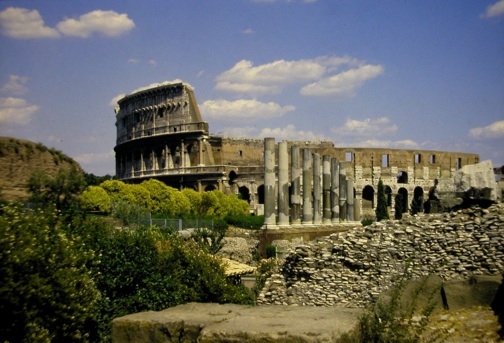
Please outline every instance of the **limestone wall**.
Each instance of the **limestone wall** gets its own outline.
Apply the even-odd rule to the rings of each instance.
[[[331,306],[341,305],[363,307],[392,285],[392,280],[408,267],[414,277],[436,274],[445,280],[470,277],[472,275],[500,275],[504,267],[504,204],[496,204],[487,209],[466,209],[455,213],[424,216],[415,216],[405,220],[380,222],[364,228],[356,228],[345,232],[334,234],[316,241],[296,246],[287,256],[281,274],[276,274],[267,282],[258,299],[258,304],[277,304]]]

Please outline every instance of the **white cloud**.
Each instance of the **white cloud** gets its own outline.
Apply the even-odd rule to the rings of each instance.
[[[9,80],[4,86],[0,87],[0,93],[4,93],[16,95],[20,95],[25,94],[28,90],[29,89],[23,85],[29,80],[27,79],[29,78],[16,75],[9,75]]]
[[[469,130],[469,137],[477,139],[485,139],[504,138],[504,120],[500,121],[497,121],[485,127],[480,127],[474,128]]]
[[[259,93],[264,93],[268,92],[279,93],[284,86],[301,82],[307,82],[320,77],[325,73],[326,69],[323,65],[313,60],[304,60],[292,61],[278,60],[271,63],[261,65],[254,67],[252,62],[247,60],[241,60],[230,69],[217,76],[217,82],[216,89],[236,92]]]
[[[129,18],[127,14],[120,14],[114,11],[110,11],[96,10],[85,14],[76,19],[72,18],[65,19],[56,25],[56,28],[52,28],[45,25],[43,18],[37,10],[31,10],[23,8],[10,7],[0,13],[0,25],[3,34],[13,38],[20,38],[24,39],[35,38],[56,38],[62,35],[85,38],[89,37],[94,33],[100,33],[109,37],[117,37],[133,29],[135,26],[134,22]]]
[[[59,32],[53,28],[45,26],[44,21],[40,14],[37,10],[30,10],[22,8],[10,7],[0,13],[0,26],[3,34],[10,37],[23,39],[40,38],[56,38],[60,36]]]
[[[284,140],[307,141],[325,141],[330,139],[323,135],[319,134],[309,131],[297,130],[295,126],[290,124],[282,128],[263,128],[259,134],[260,137],[274,137],[279,140]]]
[[[153,59],[152,59],[148,61],[148,64],[152,66],[155,66],[157,63],[157,61]]]
[[[105,162],[109,162],[115,158],[115,154],[113,150],[103,153],[87,153],[78,155],[73,158],[79,163],[79,164],[83,166],[101,163]]]
[[[345,136],[372,137],[385,135],[390,134],[396,132],[398,128],[397,125],[390,123],[390,119],[387,117],[380,117],[382,118],[373,119],[369,118],[361,121],[359,120],[348,119],[343,126],[331,129],[331,132],[339,136]]]
[[[383,67],[380,65],[365,65],[355,69],[351,69],[329,77],[319,80],[301,88],[300,93],[304,95],[319,96],[335,95],[336,96],[350,96],[354,94],[355,90],[363,84],[367,80],[377,77],[383,73]]]
[[[225,129],[219,133],[229,137],[258,138],[273,137],[277,140],[309,141],[328,141],[330,139],[322,134],[318,134],[310,131],[297,130],[295,126],[290,124],[282,128],[266,128],[260,129],[253,127],[230,127]]]
[[[242,33],[247,34],[254,34],[255,32],[252,28],[248,28],[244,30],[243,29]]]
[[[18,98],[9,97],[7,98],[0,98],[0,124],[12,124],[23,125],[28,124],[31,120],[34,113],[40,108],[35,105],[29,105],[24,99]]]
[[[282,106],[274,102],[270,102],[266,103],[255,100],[241,100],[231,101],[220,99],[216,100],[208,100],[202,103],[199,107],[204,117],[215,119],[221,119],[231,121],[241,121],[245,119],[254,120],[259,120],[271,118],[280,117],[286,113],[295,110],[295,107],[290,105]]]
[[[500,0],[500,1],[488,6],[485,12],[486,13],[481,14],[480,17],[483,18],[497,17],[498,16],[504,15],[504,0]]]
[[[366,80],[379,76],[383,73],[383,67],[379,65],[370,65],[352,57],[344,56],[322,56],[317,58],[292,61],[279,60],[256,66],[250,60],[242,60],[238,62],[230,69],[217,76],[215,89],[239,93],[259,94],[268,93],[279,93],[288,85],[311,83],[301,88],[301,95],[352,95],[358,87],[362,85]],[[344,70],[334,75],[340,68]]]
[[[68,36],[74,36],[84,38],[90,37],[93,33],[100,33],[110,37],[117,37],[133,29],[135,26],[134,22],[129,18],[127,14],[120,14],[114,11],[95,10],[80,16],[78,19],[69,18],[59,23],[57,27],[59,31]]]
[[[130,63],[135,64],[140,62],[140,61],[139,59],[131,58],[129,60],[128,58],[128,63]]]

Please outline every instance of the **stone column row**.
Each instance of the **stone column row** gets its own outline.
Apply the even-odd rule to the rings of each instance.
[[[302,195],[301,197],[301,187],[300,148],[296,146],[291,146],[291,176],[290,203],[289,199],[289,171],[288,164],[289,159],[287,142],[283,141],[278,144],[278,182],[276,181],[275,164],[275,138],[265,138],[264,143],[265,174],[264,179],[265,198],[264,209],[266,227],[296,225],[315,225],[337,223],[341,221],[353,221],[357,214],[354,211],[355,202],[353,189],[354,185],[353,180],[347,180],[345,163],[326,155],[322,156],[307,149],[303,149],[302,181]],[[278,224],[276,216],[276,209],[278,209]]]

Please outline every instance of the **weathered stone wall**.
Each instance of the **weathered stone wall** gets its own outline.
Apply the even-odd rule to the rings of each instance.
[[[500,275],[504,269],[504,204],[496,204],[487,209],[475,208],[446,214],[414,216],[401,221],[390,221],[375,223],[365,228],[355,228],[346,232],[337,233],[316,241],[297,246],[286,258],[281,274],[276,274],[268,280],[258,299],[258,304],[273,304],[329,306],[352,306],[363,307],[392,285],[393,279],[408,269],[414,277],[435,274],[446,280],[468,277],[472,275]]]

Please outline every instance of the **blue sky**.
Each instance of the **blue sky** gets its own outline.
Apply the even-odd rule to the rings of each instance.
[[[77,160],[86,171],[99,175],[114,174],[115,117],[114,100],[139,88],[168,81],[182,80],[193,87],[204,119],[214,134],[256,138],[271,136],[279,140],[330,140],[340,147],[381,147],[457,151],[479,153],[482,160],[491,159],[495,167],[504,165],[504,0],[414,0],[352,1],[340,0],[161,0],[131,1],[1,0],[0,5],[0,135],[29,139],[60,150]]]

